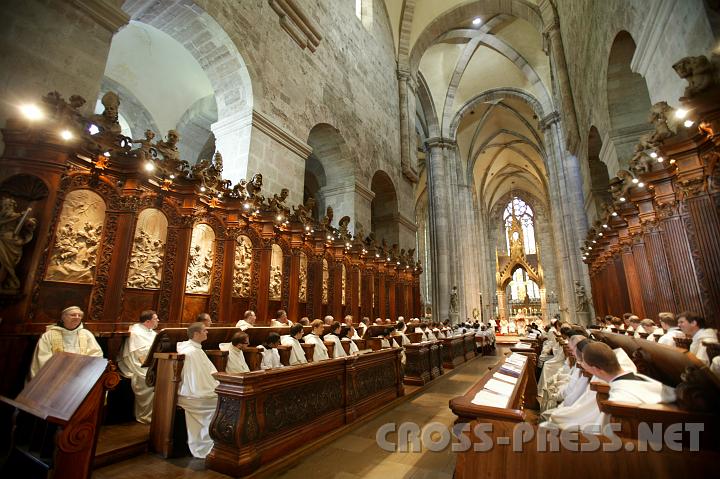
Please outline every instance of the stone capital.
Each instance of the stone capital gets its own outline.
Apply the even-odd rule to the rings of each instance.
[[[126,13],[111,0],[72,0],[72,3],[83,13],[94,20],[96,23],[114,34],[122,27],[128,23],[130,19],[129,15]]]
[[[425,147],[429,149],[434,148],[453,149],[457,147],[457,142],[451,139],[442,137],[432,137],[428,138],[424,141]]]
[[[560,116],[557,111],[553,111],[540,120],[539,125],[542,130],[545,130],[549,128],[560,121]]]

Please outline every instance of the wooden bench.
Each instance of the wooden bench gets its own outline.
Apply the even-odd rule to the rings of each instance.
[[[364,416],[404,394],[400,364],[400,350],[391,348],[371,353],[286,368],[237,375],[217,374],[220,385],[217,389],[218,397],[218,408],[210,428],[210,434],[214,441],[214,447],[206,459],[206,468],[236,477],[251,473],[262,465],[279,458],[300,447]]]

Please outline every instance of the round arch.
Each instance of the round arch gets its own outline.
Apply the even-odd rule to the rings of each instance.
[[[371,204],[371,228],[379,242],[384,238],[389,245],[395,244],[399,243],[398,202],[396,189],[389,175],[385,171],[379,170],[374,173],[371,183],[371,190],[374,194]]]

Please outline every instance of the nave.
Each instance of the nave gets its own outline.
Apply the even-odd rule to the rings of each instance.
[[[465,393],[498,361],[499,356],[480,356],[446,373],[425,387],[405,386],[405,396],[395,401],[391,407],[379,415],[351,426],[346,432],[313,448],[317,452],[306,452],[300,461],[278,470],[267,471],[262,469],[251,477],[267,477],[287,479],[303,479],[314,477],[351,479],[359,478],[384,479],[391,477],[400,477],[449,479],[453,477],[455,458],[449,447],[439,452],[425,450],[421,453],[386,452],[377,445],[375,437],[378,428],[385,423],[412,421],[421,426],[431,422],[439,422],[450,428],[457,418],[447,406],[449,400]],[[145,454],[135,458],[95,470],[93,474],[93,479],[117,479],[129,477],[140,479],[161,479],[190,478],[194,479],[227,478],[227,476],[204,468],[203,461],[187,457],[172,459],[164,459],[152,454]],[[390,433],[387,438],[392,441],[397,440],[397,435]]]

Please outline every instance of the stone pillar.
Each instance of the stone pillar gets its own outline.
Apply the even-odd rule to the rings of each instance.
[[[551,221],[555,226],[554,237],[559,274],[558,283],[560,295],[560,311],[577,311],[579,305],[575,304],[574,281],[578,281],[585,286],[586,290],[590,290],[589,279],[579,253],[576,248],[580,248],[580,238],[584,236],[587,224],[584,208],[572,208],[572,205],[583,205],[582,185],[577,157],[566,153],[563,147],[563,137],[557,113],[553,113],[542,120],[541,125],[545,131],[545,139],[549,156],[548,160],[549,192],[553,215]],[[564,317],[563,320],[573,320],[573,317]]]
[[[4,1],[0,10],[3,26],[0,37],[0,97],[6,100],[0,103],[0,125],[5,125],[7,119],[16,116],[17,103],[41,103],[41,97],[51,91],[58,91],[67,99],[74,93],[82,96],[88,101],[80,111],[85,114],[92,114],[101,85],[113,35],[130,20],[118,3],[105,0],[81,0],[46,2],[18,0]],[[0,152],[4,148],[0,141]]]
[[[216,143],[216,150],[220,152],[223,158],[224,167],[223,178],[230,180],[234,184],[245,178],[249,178],[253,174],[248,172],[249,150],[252,127],[252,111],[249,112],[236,114],[219,120],[211,125],[211,130],[215,137]]]
[[[506,296],[505,291],[497,291],[498,309],[498,316],[497,320],[506,319],[508,318],[506,307]]]
[[[429,216],[430,246],[432,266],[432,275],[431,279],[433,302],[433,319],[440,321],[448,317],[449,313],[449,298],[453,281],[451,266],[452,260],[452,233],[449,184],[447,161],[448,149],[456,147],[453,141],[442,138],[431,138],[426,141],[427,154],[428,186],[429,194],[428,198]]]
[[[413,183],[417,183],[418,179],[417,156],[415,144],[415,115],[416,111],[415,100],[415,84],[407,70],[399,69],[397,73],[399,90],[400,135],[401,168],[404,176]]]
[[[579,133],[571,85],[564,52],[558,16],[555,8],[550,0],[540,0],[539,5],[544,26],[543,35],[545,43],[545,48],[549,55],[552,69],[560,98],[562,120],[566,131],[565,146],[571,152],[576,153],[579,145]]]
[[[541,318],[543,322],[547,322],[549,320],[548,316],[546,296],[546,291],[545,287],[540,289],[541,312]]]

